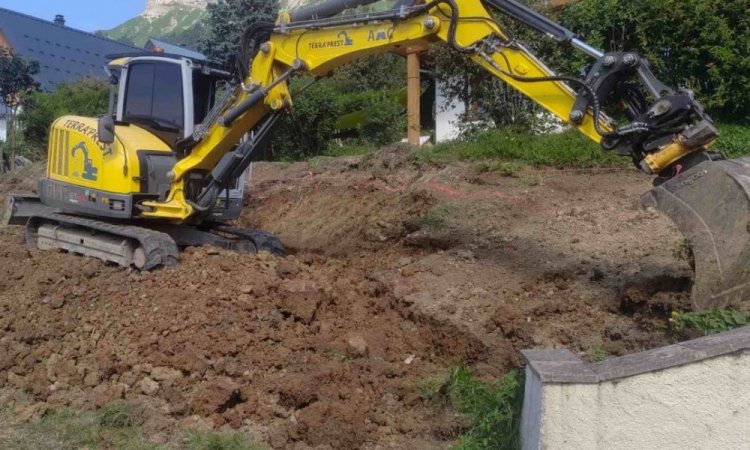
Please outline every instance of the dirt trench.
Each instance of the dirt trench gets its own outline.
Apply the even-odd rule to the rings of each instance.
[[[564,347],[588,356],[596,349],[615,356],[669,343],[667,318],[672,310],[687,306],[690,272],[673,252],[681,237],[665,217],[637,206],[638,197],[648,189],[649,179],[633,171],[526,171],[514,178],[479,172],[470,164],[415,165],[403,149],[387,149],[367,158],[339,158],[308,163],[255,165],[242,223],[278,234],[290,249],[288,257],[237,254],[213,249],[187,249],[179,266],[143,274],[72,255],[25,248],[19,228],[0,232],[0,403],[21,409],[30,418],[54,407],[95,408],[121,398],[149,406],[145,430],[156,442],[169,442],[184,429],[229,427],[246,431],[273,448],[447,448],[460,430],[459,419],[446,417],[420,398],[418,384],[464,363],[481,376],[493,378],[521,365],[519,350],[534,347]],[[0,193],[34,185],[28,178],[2,183]]]

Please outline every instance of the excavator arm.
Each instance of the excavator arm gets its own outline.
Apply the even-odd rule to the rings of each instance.
[[[701,241],[694,245],[696,277],[693,298],[697,306],[717,306],[750,293],[750,235],[746,232],[750,211],[745,172],[750,172],[748,161],[724,161],[721,155],[708,149],[719,135],[713,123],[689,90],[668,88],[653,75],[646,60],[633,52],[604,53],[582,42],[570,31],[513,0],[435,0],[422,4],[399,4],[395,9],[377,13],[338,15],[342,11],[374,2],[374,0],[333,0],[322,4],[280,14],[275,24],[260,23],[246,32],[238,62],[242,81],[218,105],[193,138],[181,147],[182,155],[169,175],[172,185],[165,200],[143,202],[142,216],[181,222],[199,222],[201,215],[210,210],[230,179],[236,178],[253,160],[256,149],[264,145],[281,111],[294,105],[287,80],[297,73],[321,78],[343,64],[367,55],[445,44],[463,54],[611,152],[630,157],[645,172],[658,175],[655,188],[644,197],[644,203],[666,212],[689,238]],[[563,44],[573,46],[595,60],[584,80],[557,75],[503,28],[491,14],[491,10],[522,23]],[[619,110],[626,120],[617,122],[603,113],[607,107]],[[724,185],[722,193],[704,194],[711,188],[707,183]],[[236,147],[242,136],[252,129],[253,138]]]
[[[195,190],[188,187],[190,173],[196,171],[211,172],[211,181],[218,186],[212,192],[220,193],[219,184],[230,177],[219,172],[241,172],[243,156],[229,151],[245,133],[256,128],[279,112],[294,105],[287,81],[291,75],[300,73],[322,78],[343,64],[368,55],[446,43],[458,51],[470,55],[471,59],[542,106],[556,116],[567,122],[578,98],[576,91],[529,51],[507,35],[480,1],[465,1],[460,6],[451,0],[400,8],[382,13],[325,18],[319,18],[329,4],[291,13],[282,13],[273,28],[263,35],[243,82],[235,86],[231,104],[217,106],[223,109],[200,139],[192,145],[185,157],[179,160],[172,171],[172,188],[165,202],[146,202],[144,216],[184,221],[213,204],[209,195],[200,200],[186,196],[186,192]],[[600,143],[602,132],[610,132],[613,121],[598,111],[589,108],[574,126],[593,140]],[[598,112],[598,121],[593,118]]]

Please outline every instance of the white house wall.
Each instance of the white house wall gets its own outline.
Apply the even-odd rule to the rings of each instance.
[[[466,110],[466,106],[459,98],[446,96],[446,83],[438,78],[436,81],[436,94],[435,107],[436,111],[435,126],[435,136],[436,142],[443,142],[455,139],[460,136],[459,121],[461,116]]]

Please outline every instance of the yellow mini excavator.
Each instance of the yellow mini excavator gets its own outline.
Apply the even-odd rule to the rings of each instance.
[[[656,176],[656,187],[644,196],[644,202],[668,214],[692,243],[695,259],[694,301],[704,306],[723,304],[750,294],[750,169],[748,160],[727,160],[708,149],[718,136],[715,125],[689,90],[667,87],[654,76],[646,60],[634,52],[603,52],[586,44],[569,30],[513,0],[430,0],[425,3],[403,0],[387,12],[338,14],[376,0],[332,0],[321,4],[281,13],[275,23],[257,23],[244,33],[235,74],[182,56],[157,53],[114,55],[109,58],[111,89],[109,114],[101,119],[63,116],[52,125],[46,174],[38,183],[38,196],[11,196],[7,223],[26,225],[27,243],[43,249],[58,248],[144,269],[178,262],[180,246],[212,244],[234,249],[282,251],[281,244],[270,234],[228,226],[228,220],[238,217],[242,202],[236,191],[239,177],[263,149],[280,114],[293,105],[288,79],[298,73],[322,78],[342,64],[369,54],[397,51],[413,45],[446,44],[524,94],[610,151],[632,159],[643,171]],[[493,10],[502,19],[516,21],[592,57],[593,63],[585,79],[555,75],[490,14]],[[623,112],[626,120],[615,121],[606,115],[609,110]]]

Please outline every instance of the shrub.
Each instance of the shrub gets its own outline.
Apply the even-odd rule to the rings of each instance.
[[[454,370],[448,382],[448,392],[451,403],[458,412],[468,415],[471,419],[471,427],[459,440],[454,449],[459,450],[482,450],[486,449],[505,450],[512,450],[520,448],[520,437],[519,430],[523,397],[523,377],[516,372],[511,372],[501,379],[492,383],[486,383],[479,380],[466,367],[461,367]]]
[[[672,86],[686,85],[696,91],[696,96],[717,116],[737,121],[746,120],[750,115],[750,103],[744,101],[750,94],[750,23],[747,19],[748,0],[590,0],[583,2],[574,2],[563,11],[562,22],[592,44],[607,51],[636,51],[647,57],[659,77]]]
[[[673,312],[670,320],[671,330],[674,337],[679,340],[692,337],[696,333],[704,336],[723,332],[747,325],[750,320],[750,317],[745,313],[736,310],[716,309],[711,310],[681,313],[679,312]]]
[[[29,144],[38,148],[45,148],[50,128],[54,120],[64,115],[79,115],[89,117],[98,117],[106,114],[108,107],[108,83],[97,79],[81,79],[74,82],[59,84],[55,91],[50,93],[40,92],[33,93],[27,100],[20,118],[24,125],[24,137]]]

